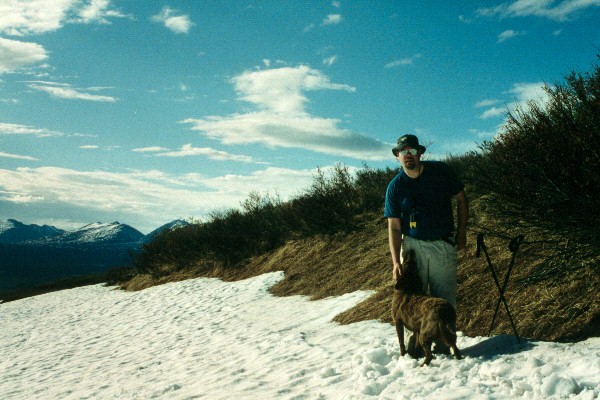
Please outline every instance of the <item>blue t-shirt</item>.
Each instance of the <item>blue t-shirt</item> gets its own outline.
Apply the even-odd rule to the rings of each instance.
[[[436,240],[450,237],[454,230],[454,220],[452,208],[452,198],[464,189],[464,185],[450,167],[443,162],[431,161],[421,161],[424,167],[420,176],[414,179],[409,177],[403,170],[390,182],[386,194],[384,217],[389,218],[400,218],[402,233],[417,239],[426,240]]]

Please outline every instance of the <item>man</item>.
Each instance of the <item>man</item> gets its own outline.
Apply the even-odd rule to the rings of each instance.
[[[403,251],[414,249],[419,272],[425,292],[448,301],[456,310],[457,304],[456,299],[457,283],[456,279],[457,251],[462,251],[466,246],[466,232],[468,216],[468,203],[464,190],[464,185],[447,164],[441,162],[421,161],[421,157],[427,149],[419,143],[417,136],[408,134],[401,136],[392,151],[401,164],[401,171],[390,183],[387,190],[384,215],[388,220],[388,234],[393,267],[393,279],[397,279]],[[454,235],[454,217],[452,207],[452,199],[456,199],[457,209],[457,229]],[[412,340],[414,350],[414,338],[409,338],[409,354]]]

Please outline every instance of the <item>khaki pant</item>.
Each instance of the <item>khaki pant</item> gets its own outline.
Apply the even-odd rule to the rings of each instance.
[[[424,241],[405,236],[403,242],[403,247],[401,253],[401,259],[404,252],[410,249],[414,249],[417,266],[422,283],[424,291],[432,296],[441,298],[449,302],[456,311],[457,307],[456,295],[457,293],[457,252],[455,246],[442,240],[434,241]],[[406,343],[410,343],[412,333],[405,328],[405,337]]]

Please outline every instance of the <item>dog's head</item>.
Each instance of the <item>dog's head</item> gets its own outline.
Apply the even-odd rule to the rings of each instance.
[[[417,269],[414,249],[409,249],[403,255],[403,260],[398,278],[395,285],[395,289],[404,291],[408,293],[418,293],[422,292],[422,284]]]

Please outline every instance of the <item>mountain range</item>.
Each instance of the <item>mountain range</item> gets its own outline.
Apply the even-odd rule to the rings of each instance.
[[[117,222],[107,223],[92,223],[75,230],[69,231],[46,225],[25,224],[13,219],[0,221],[0,294],[11,291],[31,288],[42,283],[79,276],[103,273],[112,268],[131,265],[134,256],[140,249],[160,232],[185,226],[188,222],[181,220],[175,220],[158,228],[146,235],[131,226]]]

